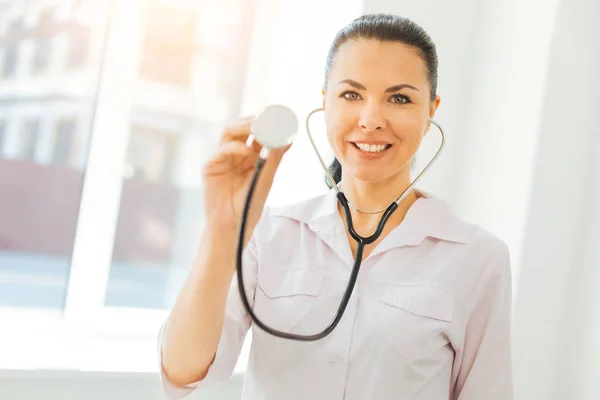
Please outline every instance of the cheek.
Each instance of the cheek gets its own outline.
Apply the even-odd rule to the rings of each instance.
[[[325,114],[325,118],[327,137],[330,145],[334,148],[341,143],[344,139],[352,130],[353,125],[350,118],[349,118],[342,112],[338,112],[341,110],[330,110],[328,109]]]
[[[426,126],[423,120],[416,118],[405,118],[396,120],[393,125],[393,131],[396,132],[400,140],[408,145],[418,144],[422,139]]]

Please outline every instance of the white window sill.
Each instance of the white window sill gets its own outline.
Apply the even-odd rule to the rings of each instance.
[[[165,311],[143,310],[121,310],[106,308],[101,316],[94,319],[70,321],[59,312],[51,310],[31,310],[0,308],[0,318],[3,322],[3,328],[0,332],[0,370],[29,372],[36,371],[67,371],[117,373],[134,373],[159,374],[158,345],[157,340],[160,327],[168,315]],[[247,340],[235,370],[235,374],[242,374],[246,371],[249,349],[249,342]]]

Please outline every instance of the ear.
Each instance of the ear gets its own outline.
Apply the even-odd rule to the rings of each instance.
[[[322,89],[322,108],[325,109],[326,103],[326,93],[325,89]]]
[[[435,100],[432,101],[430,105],[429,113],[429,117],[430,119],[434,119],[435,115],[441,101],[441,100],[440,96],[436,96]],[[426,128],[423,134],[423,136],[425,136],[429,130],[431,123],[427,120]]]
[[[435,100],[431,102],[429,114],[429,116],[432,120],[433,119],[441,101],[441,100],[440,96],[436,96],[436,98]]]

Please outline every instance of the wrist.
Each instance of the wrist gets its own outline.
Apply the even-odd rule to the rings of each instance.
[[[224,241],[229,242],[233,241],[237,242],[239,226],[225,222],[221,220],[213,219],[207,219],[202,231],[202,239],[208,242],[215,242],[218,244]]]
[[[237,233],[230,229],[225,229],[216,225],[208,224],[203,229],[194,264],[194,269],[201,274],[214,274],[217,270],[219,275],[224,270],[228,271],[234,269],[238,239]]]

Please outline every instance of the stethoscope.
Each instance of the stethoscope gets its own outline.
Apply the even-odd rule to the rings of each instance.
[[[331,333],[339,323],[344,313],[354,289],[361,265],[364,247],[376,241],[381,234],[388,219],[397,208],[400,203],[438,158],[445,144],[445,133],[439,124],[430,118],[430,123],[437,127],[441,135],[441,143],[435,155],[400,196],[386,208],[378,211],[365,211],[357,208],[349,202],[340,188],[335,182],[327,166],[321,156],[313,139],[310,129],[310,119],[316,112],[324,111],[323,107],[316,109],[309,113],[306,119],[306,130],[312,146],[333,188],[336,192],[336,196],[343,209],[348,232],[357,243],[356,255],[348,283],[336,314],[331,323],[322,332],[310,335],[301,335],[280,331],[270,327],[261,321],[254,312],[247,298],[243,282],[242,267],[243,248],[247,218],[250,204],[258,178],[268,156],[270,148],[280,148],[291,144],[297,130],[297,120],[294,113],[288,108],[280,105],[268,106],[252,123],[252,133],[247,144],[250,145],[255,138],[263,146],[256,163],[246,198],[240,225],[236,260],[238,287],[243,306],[255,324],[264,331],[277,337],[299,341],[314,341],[322,339]],[[350,209],[351,207],[360,212],[374,214],[383,213],[374,233],[366,238],[360,235],[354,230]]]

